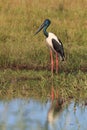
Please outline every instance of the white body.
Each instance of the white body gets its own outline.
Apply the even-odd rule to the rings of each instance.
[[[47,44],[55,53],[54,47],[53,49],[52,39],[55,39],[58,43],[58,44],[62,45],[61,44],[55,34],[54,34],[50,32],[49,31],[48,36],[46,39]]]

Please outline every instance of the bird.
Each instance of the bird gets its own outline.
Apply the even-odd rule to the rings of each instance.
[[[45,19],[43,23],[41,25],[37,30],[35,33],[35,35],[38,34],[43,28],[43,34],[44,34],[46,38],[46,42],[50,50],[51,65],[51,71],[53,75],[54,69],[54,65],[53,52],[56,54],[56,73],[58,73],[59,67],[59,65],[58,56],[59,54],[62,59],[63,62],[65,59],[65,57],[63,45],[61,41],[55,34],[51,32],[47,32],[47,29],[51,23],[51,20],[47,19]]]

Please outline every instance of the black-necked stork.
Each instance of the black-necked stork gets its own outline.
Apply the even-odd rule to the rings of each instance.
[[[54,63],[52,51],[56,53],[56,74],[58,71],[58,53],[61,57],[63,62],[64,60],[65,55],[64,52],[63,45],[61,41],[56,37],[56,35],[50,32],[48,33],[46,30],[51,23],[52,22],[48,19],[46,19],[43,23],[38,29],[35,34],[35,35],[41,31],[43,28],[43,32],[46,37],[46,41],[48,46],[49,46],[50,50],[51,62],[51,70],[53,74],[54,67]]]

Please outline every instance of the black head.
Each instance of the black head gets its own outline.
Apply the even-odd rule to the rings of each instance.
[[[48,19],[46,19],[38,29],[35,34],[35,35],[41,31],[44,27],[48,27],[50,25],[51,21]]]
[[[44,26],[49,26],[51,22],[49,19],[46,19],[44,22]]]

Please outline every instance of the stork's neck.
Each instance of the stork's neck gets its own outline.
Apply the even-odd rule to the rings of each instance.
[[[48,37],[48,32],[46,30],[48,26],[46,26],[43,28],[43,32],[46,37]]]

